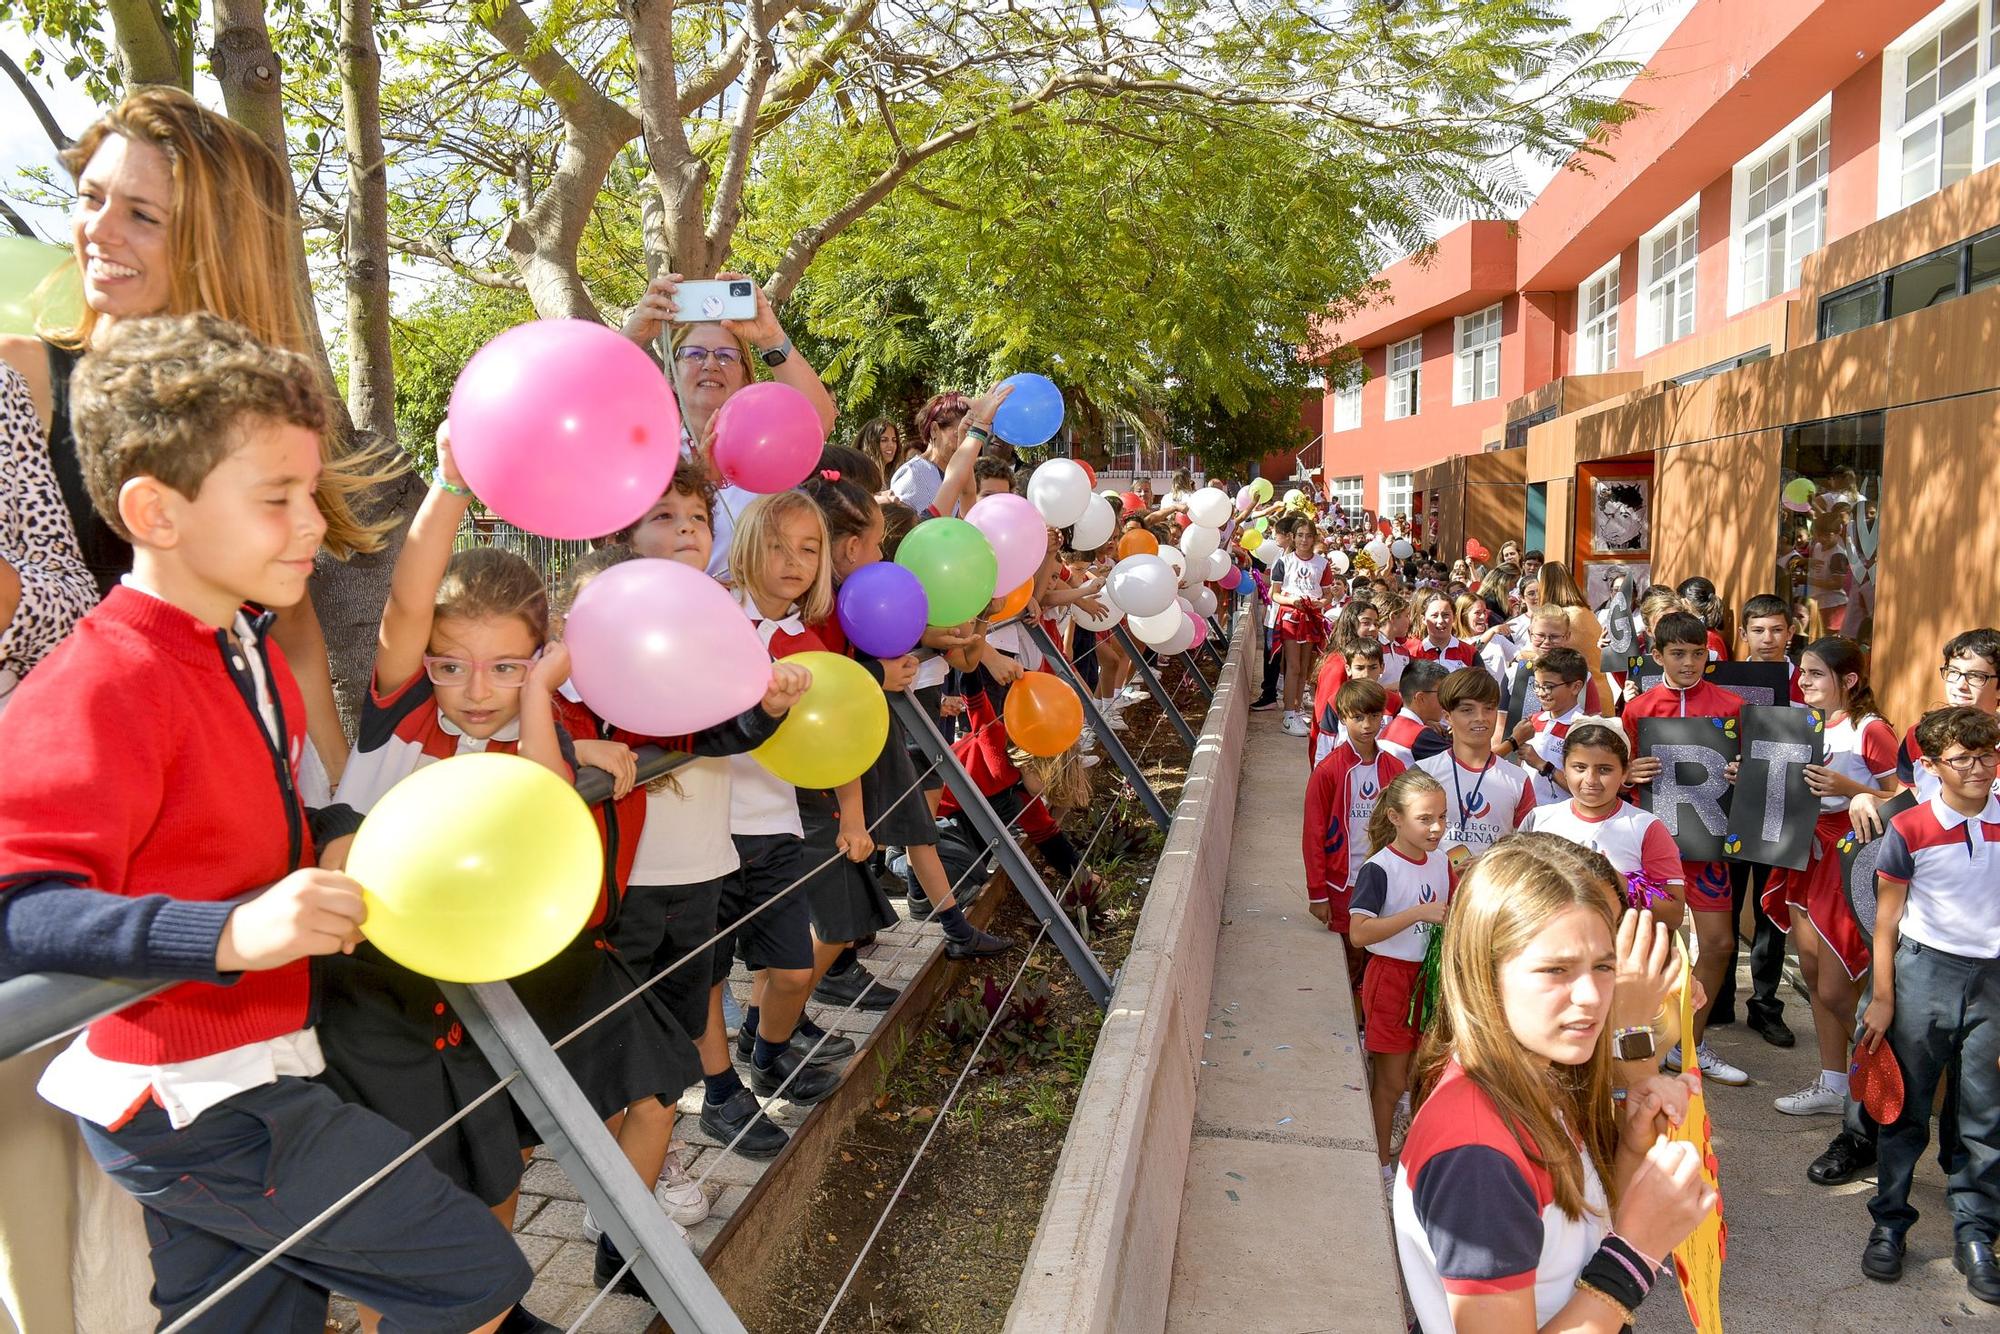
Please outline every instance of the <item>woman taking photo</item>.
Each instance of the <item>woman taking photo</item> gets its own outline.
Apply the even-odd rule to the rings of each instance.
[[[1614,1334],[1629,1324],[1671,1252],[1717,1204],[1692,1145],[1663,1138],[1687,1110],[1687,1084],[1652,1073],[1652,1054],[1624,1066],[1638,1075],[1622,1105],[1614,1101],[1613,1032],[1650,1025],[1678,968],[1665,929],[1640,912],[1621,915],[1620,878],[1603,857],[1555,835],[1512,835],[1477,859],[1453,895],[1443,937],[1439,1010],[1417,1056],[1418,1106],[1401,1151],[1393,1198],[1394,1227],[1408,1294],[1424,1334]]]

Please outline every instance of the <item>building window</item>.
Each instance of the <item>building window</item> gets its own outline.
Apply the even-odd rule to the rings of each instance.
[[[1691,334],[1695,327],[1695,294],[1698,228],[1697,201],[1691,201],[1681,213],[1642,241],[1644,308],[1642,323],[1649,351]]]
[[[1416,415],[1420,409],[1422,340],[1419,335],[1390,345],[1387,352],[1387,397],[1385,417],[1391,421]]]
[[[1350,515],[1358,515],[1363,508],[1363,478],[1358,476],[1332,478],[1325,483],[1331,501],[1340,507],[1343,513]]]
[[[1979,167],[2000,161],[2000,0],[1982,0],[1950,11],[1939,26],[1929,29],[1921,40],[1892,53],[1885,65],[1886,124],[1892,129],[1885,147],[1884,211],[1907,206],[1965,178]]]
[[[1885,413],[1877,411],[1785,428],[1781,456],[1781,500],[1779,512],[1780,591],[1795,610],[1813,618],[1807,635],[1840,634],[1868,644],[1872,636]]]
[[[1748,365],[1770,359],[1772,349],[1767,345],[1685,373],[1668,382],[1678,388],[1699,383],[1720,374]]]
[[[1360,384],[1355,384],[1335,391],[1332,431],[1339,432],[1357,429],[1362,425],[1362,390]]]
[[[1737,237],[1741,307],[1758,304],[1798,285],[1802,259],[1823,243],[1829,146],[1829,116],[1823,113],[1803,127],[1787,131],[1780,141],[1756,154],[1737,172],[1737,195],[1740,220]]]
[[[1456,372],[1454,403],[1461,404],[1497,397],[1499,390],[1499,379],[1503,304],[1497,303],[1471,315],[1460,317],[1455,321],[1455,346]]]
[[[1619,303],[1619,259],[1614,260],[1578,290],[1578,330],[1576,372],[1580,374],[1602,373],[1615,369],[1618,363]]]
[[[1108,424],[1107,441],[1111,469],[1117,471],[1137,471],[1143,436],[1129,420],[1115,416]]]
[[[1380,474],[1380,498],[1379,515],[1386,518],[1407,517],[1410,513],[1413,494],[1412,473],[1408,472]]]
[[[1818,310],[1819,337],[1832,337],[2000,284],[2000,228],[1995,228],[1823,297]]]

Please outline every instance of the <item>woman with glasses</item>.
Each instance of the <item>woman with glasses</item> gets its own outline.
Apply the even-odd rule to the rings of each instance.
[[[671,272],[655,277],[623,325],[625,336],[648,348],[666,331],[671,378],[682,416],[684,456],[699,457],[716,477],[712,458],[714,414],[731,396],[753,382],[753,357],[770,369],[771,378],[801,392],[818,412],[824,429],[831,431],[837,412],[833,399],[813,367],[793,346],[761,286],[756,289],[756,316],[752,319],[676,323],[676,294],[683,275]],[[713,548],[708,574],[726,579],[729,542],[737,518],[755,495],[731,484],[718,487],[712,512]],[[718,279],[746,279],[745,273],[725,272]]]

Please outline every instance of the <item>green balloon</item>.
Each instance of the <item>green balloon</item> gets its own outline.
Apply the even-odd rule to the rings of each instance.
[[[984,535],[963,519],[937,518],[920,523],[904,538],[897,551],[896,562],[914,573],[923,587],[928,601],[928,624],[935,626],[959,625],[980,615],[995,596],[998,574],[997,558]]]
[[[1269,527],[1269,519],[1266,515],[1255,520],[1252,526],[1260,533],[1268,533]]]
[[[68,250],[23,237],[0,237],[0,333],[33,335],[38,317],[53,327],[74,327],[82,313],[81,286]]]
[[[1268,478],[1258,477],[1250,483],[1252,490],[1256,497],[1256,503],[1261,504],[1267,503],[1273,498],[1274,488]]]

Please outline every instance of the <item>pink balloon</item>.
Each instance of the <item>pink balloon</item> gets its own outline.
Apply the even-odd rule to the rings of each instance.
[[[1232,590],[1236,589],[1242,578],[1241,570],[1232,563],[1228,568],[1219,582],[1219,586],[1225,590]]]
[[[572,656],[572,680],[584,702],[604,721],[650,738],[682,736],[731,719],[762,699],[772,677],[771,658],[754,627],[731,594],[698,569],[663,559],[640,559],[613,566],[591,579],[579,593],[564,625],[564,639]]]
[[[998,589],[1003,593],[1011,591],[1032,578],[1047,555],[1048,529],[1040,514],[1027,499],[1009,492],[980,498],[966,513],[965,519],[986,538],[998,560]]]
[[[1208,630],[1205,620],[1201,618],[1194,618],[1192,622],[1194,629],[1194,637],[1190,649],[1199,648],[1204,643],[1208,635]]]
[[[679,409],[666,379],[643,351],[615,330],[583,320],[533,321],[504,331],[476,353],[459,374],[447,410],[453,456],[466,482],[482,502],[508,522],[533,533],[559,539],[594,539],[638,520],[669,486],[678,460],[681,430]]]
[[[825,445],[825,430],[818,412],[802,393],[788,385],[771,381],[749,385],[728,398],[715,413],[713,459],[724,480],[754,493],[767,494],[788,490],[802,482],[815,469]]]

